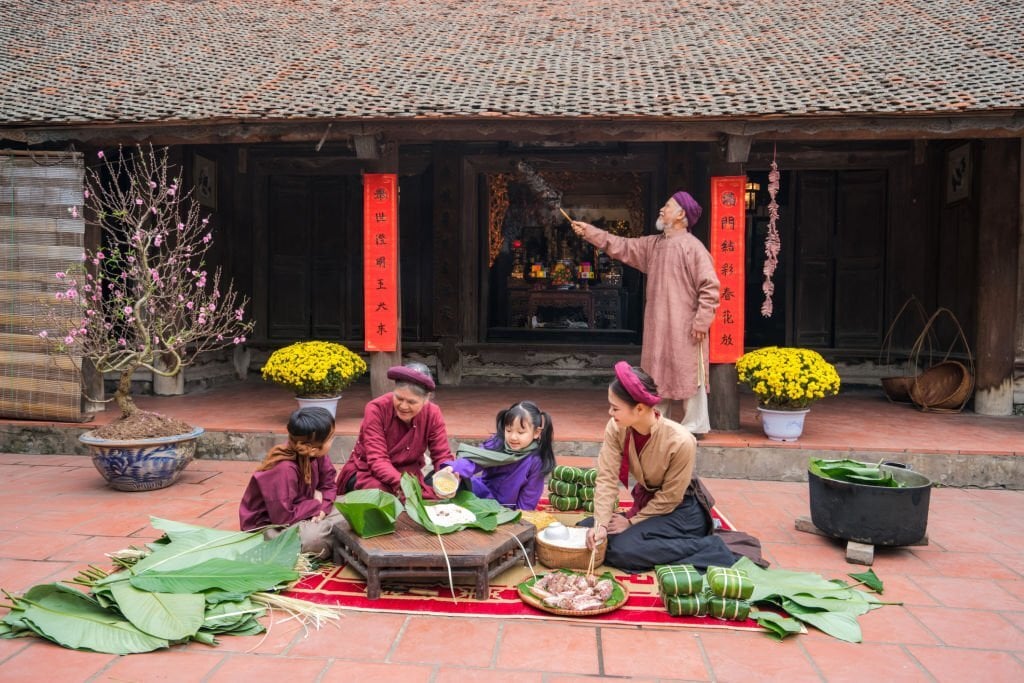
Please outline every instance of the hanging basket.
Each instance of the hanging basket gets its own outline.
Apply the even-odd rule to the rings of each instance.
[[[910,388],[917,376],[917,365],[909,360],[904,367],[894,366],[891,361],[891,355],[894,332],[897,324],[911,305],[918,314],[922,326],[927,327],[927,316],[923,307],[919,300],[913,294],[907,300],[893,319],[884,338],[878,361],[880,365],[897,372],[902,369],[903,373],[885,376],[880,379],[884,394],[891,402],[902,403],[912,403]],[[932,340],[929,336],[929,355],[931,354]],[[915,360],[913,354],[910,360]]]
[[[972,374],[964,364],[954,360],[945,360],[927,369],[909,385],[909,394],[912,402],[923,411],[960,412],[966,404],[974,384]]]
[[[974,362],[966,337],[961,326],[953,313],[947,308],[938,308],[927,322],[911,353],[911,360],[916,364],[926,338],[933,333],[933,328],[937,320],[944,315],[949,317],[956,328],[957,334],[947,349],[942,359],[914,378],[910,384],[909,395],[914,405],[923,411],[938,412],[961,412],[969,400],[974,387]],[[962,343],[966,363],[949,358],[957,343],[958,339]]]

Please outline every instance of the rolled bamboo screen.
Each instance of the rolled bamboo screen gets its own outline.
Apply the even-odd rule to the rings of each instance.
[[[46,302],[56,303],[55,294],[66,289],[55,277],[55,272],[66,270],[70,263],[80,262],[84,247],[83,190],[83,161],[80,153],[30,152],[3,150],[0,154],[0,417],[28,419],[83,420],[81,382],[79,370],[81,359],[50,353],[38,333],[47,327]]]

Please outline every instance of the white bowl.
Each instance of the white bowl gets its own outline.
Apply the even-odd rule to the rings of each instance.
[[[567,540],[570,536],[569,529],[559,522],[554,522],[544,529],[543,533],[546,540]]]

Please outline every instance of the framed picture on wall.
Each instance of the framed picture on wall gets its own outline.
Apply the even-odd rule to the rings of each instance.
[[[195,196],[201,205],[214,210],[217,208],[217,174],[216,161],[200,155],[196,154],[194,160],[193,176],[195,185]]]
[[[971,189],[973,172],[970,143],[965,143],[949,150],[946,156],[946,165],[945,198],[947,204],[952,204],[969,198]]]

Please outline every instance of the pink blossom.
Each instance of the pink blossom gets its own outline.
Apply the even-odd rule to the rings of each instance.
[[[176,192],[176,186],[170,186],[172,187],[168,188],[167,193],[170,196],[174,196]]]
[[[79,217],[79,213],[77,207],[75,206],[71,206],[68,210],[72,217],[76,219]]]
[[[105,256],[103,252],[101,251],[96,253],[96,258],[101,260],[105,258]]]
[[[216,337],[216,340],[219,341],[223,341],[224,338],[222,334],[218,334]]]
[[[38,336],[43,339],[49,338],[48,337],[48,333],[46,330],[42,330],[44,331],[39,332]]]
[[[150,180],[149,182],[149,186],[151,189],[155,189],[157,187],[157,183],[154,181]]]
[[[92,261],[93,265],[99,265],[100,260],[97,258],[93,258]]]
[[[103,324],[104,328],[104,329],[108,331],[112,329],[112,324],[108,322]]]
[[[125,338],[121,337],[120,339],[119,337],[118,342],[117,342],[119,346],[126,346],[127,342]]]
[[[151,213],[154,215],[158,214],[157,213],[157,208],[154,206],[150,208]]]
[[[206,318],[204,314],[200,314],[198,317],[198,323],[203,326],[206,322]]]
[[[179,231],[180,231],[184,230],[185,226],[185,224],[183,223],[178,223],[177,227]]]
[[[186,304],[186,308],[190,310],[192,310],[194,306],[193,302],[192,301],[188,301]]]
[[[235,312],[235,319],[239,321],[243,320],[243,313],[244,313],[242,308],[238,308]]]
[[[204,226],[208,224],[209,220],[209,217],[205,217],[207,218],[203,218],[202,221],[201,221]]]
[[[203,238],[202,240],[204,244],[206,244],[210,242],[212,238],[212,237],[211,233],[207,233]]]
[[[161,235],[157,235],[154,240],[154,245],[158,247],[162,245],[163,238]]]
[[[66,277],[66,273],[62,271],[59,271],[55,273],[55,277],[58,279],[62,279]]]
[[[95,314],[95,310],[93,309],[89,309],[86,311],[86,315],[88,316],[92,316]]]
[[[83,327],[84,328],[79,329],[78,332],[80,336],[84,336],[87,332],[87,329]]]
[[[84,198],[88,199],[90,196],[90,191],[87,189],[85,189],[83,193],[84,197]]]
[[[63,300],[65,297],[65,293],[63,292],[58,292],[55,294],[55,298],[59,301]]]
[[[140,198],[136,198],[135,200],[135,204],[137,205],[141,205],[143,204],[143,200]]]
[[[70,345],[74,343],[74,339],[72,335],[68,335],[63,340],[65,344]]]
[[[131,315],[134,309],[130,306],[125,306],[123,310],[126,315]]]
[[[184,296],[179,294],[178,297],[179,302],[185,301],[184,300]]]
[[[74,289],[68,289],[65,293],[66,296],[69,300],[77,298],[77,291]]]
[[[210,312],[214,312],[216,307],[215,308],[215,304],[211,303],[207,307]]]
[[[103,151],[101,149],[97,154],[98,158],[103,159],[104,157],[105,156]]]

